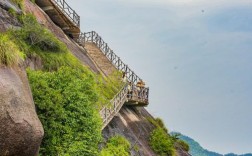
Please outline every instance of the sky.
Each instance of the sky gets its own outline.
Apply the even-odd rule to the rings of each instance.
[[[215,152],[224,153],[234,152],[239,154],[252,152],[252,0],[246,0],[133,0],[87,0],[83,1],[77,0],[68,0],[69,4],[76,10],[81,17],[81,31],[86,32],[94,30],[107,42],[111,49],[143,79],[150,88],[150,103],[147,109],[156,117],[162,118],[170,131],[178,131],[193,138],[200,143],[203,147]]]

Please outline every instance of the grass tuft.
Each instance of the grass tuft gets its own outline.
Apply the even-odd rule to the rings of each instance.
[[[16,45],[10,40],[8,36],[4,34],[0,34],[0,64],[2,64],[8,66],[15,64],[17,64],[19,63],[21,56],[22,58],[22,53],[21,53]]]
[[[11,0],[12,2],[16,4],[19,8],[23,10],[24,8],[24,0]]]

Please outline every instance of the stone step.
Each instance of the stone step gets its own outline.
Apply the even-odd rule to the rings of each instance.
[[[86,48],[87,52],[89,55],[93,60],[106,76],[107,76],[111,75],[115,70],[116,72],[116,68],[114,66],[103,53],[95,44],[91,43],[86,43],[85,46],[85,50]]]

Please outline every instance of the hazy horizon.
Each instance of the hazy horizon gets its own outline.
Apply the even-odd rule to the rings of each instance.
[[[154,1],[146,0],[130,0],[126,1],[118,0],[109,0],[105,1],[99,0],[87,1],[67,0],[70,5],[81,17],[81,30],[85,32],[94,30],[100,34],[117,55],[137,73],[142,78],[146,81],[150,88],[150,104],[147,108],[154,116],[162,118],[170,131],[178,131],[196,140],[205,148],[212,151],[224,154],[232,152],[237,154],[252,153],[252,114],[251,116],[252,107],[252,2],[248,0],[214,0],[210,1],[194,0],[158,0]]]

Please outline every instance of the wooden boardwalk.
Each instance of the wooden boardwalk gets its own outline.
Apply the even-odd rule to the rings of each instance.
[[[68,35],[76,41],[78,40],[80,32],[80,18],[78,14],[64,1],[66,0],[36,0],[37,5],[42,8],[44,12],[45,11],[52,20],[56,24]]]
[[[80,18],[78,14],[63,0],[36,0],[36,2],[48,15],[64,32],[76,41],[76,42],[84,47],[101,70],[108,75],[115,70],[118,70],[126,74],[127,82],[122,88],[107,105],[100,110],[100,114],[103,121],[102,129],[104,129],[118,112],[119,112],[123,105],[141,106],[147,106],[149,103],[149,88],[143,87],[137,87],[137,83],[143,80],[121,60],[113,51],[103,39],[94,31],[85,33],[80,33]]]

